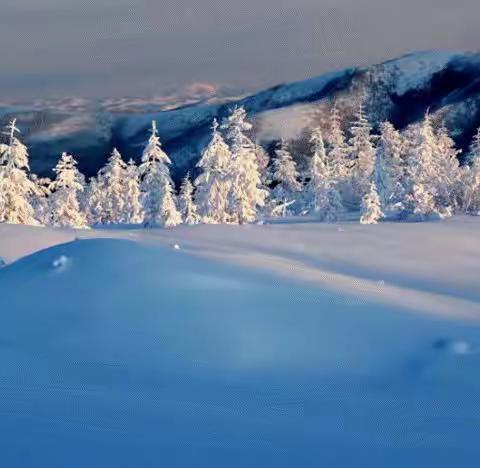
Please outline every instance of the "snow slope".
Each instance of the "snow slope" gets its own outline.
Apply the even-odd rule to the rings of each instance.
[[[478,457],[480,366],[480,299],[476,282],[479,273],[478,218],[457,218],[444,223],[360,225],[326,225],[310,222],[257,226],[200,226],[148,231],[133,229],[77,231],[74,235],[46,229],[3,226],[0,232],[0,255],[12,262],[0,271],[0,453],[5,467],[105,467],[212,466],[393,467],[470,467]],[[33,239],[47,248],[32,254]],[[402,290],[397,296],[381,291],[392,287]],[[353,285],[375,284],[374,293],[364,286],[348,288]]]

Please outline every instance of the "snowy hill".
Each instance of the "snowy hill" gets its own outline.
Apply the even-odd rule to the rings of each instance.
[[[239,466],[365,467],[469,467],[479,454],[480,322],[478,218],[455,218],[444,223],[384,224],[371,228],[354,224],[329,225],[307,222],[257,226],[200,226],[161,230],[118,229],[75,232],[3,225],[0,230],[0,254],[9,264],[0,270],[0,449],[2,464],[11,468],[76,467]]]
[[[169,98],[146,101],[131,99],[89,101],[76,99],[57,101],[41,101],[31,104],[6,103],[0,106],[0,114],[5,120],[14,115],[18,117],[20,127],[25,128],[26,141],[31,147],[33,171],[48,174],[62,150],[72,152],[80,159],[80,170],[90,174],[98,169],[113,146],[117,146],[126,158],[133,157],[138,159],[152,118],[157,119],[161,138],[171,155],[178,175],[191,168],[205,142],[213,117],[223,118],[234,103],[242,104],[254,119],[257,137],[265,144],[282,136],[296,137],[317,118],[325,100],[337,99],[347,110],[356,106],[360,96],[366,96],[370,118],[376,123],[388,118],[400,128],[418,119],[429,109],[445,121],[461,148],[468,143],[475,128],[480,125],[480,55],[463,53],[421,52],[369,67],[353,68],[292,84],[280,85],[241,99],[212,96],[184,98],[176,101]]]

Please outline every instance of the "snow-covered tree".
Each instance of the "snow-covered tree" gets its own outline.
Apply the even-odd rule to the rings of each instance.
[[[101,220],[101,224],[117,224],[125,222],[124,216],[126,193],[127,165],[122,159],[121,154],[115,148],[109,158],[106,164],[99,172],[96,178],[97,187],[100,192]]]
[[[361,103],[351,128],[350,151],[353,167],[351,177],[351,189],[352,203],[357,206],[365,193],[369,190],[370,181],[374,170],[376,151],[371,126],[364,112]]]
[[[34,185],[34,190],[30,198],[30,202],[34,210],[36,220],[42,225],[46,225],[50,222],[49,199],[50,193],[51,179],[47,177],[39,178],[36,174],[31,174],[30,178]]]
[[[193,200],[194,187],[190,179],[189,174],[187,174],[183,180],[180,190],[179,199],[179,207],[182,217],[184,223],[189,225],[198,224],[200,220],[197,212],[197,208]]]
[[[272,201],[275,205],[287,203],[295,200],[302,188],[302,187],[299,181],[299,175],[287,144],[283,139],[279,144],[275,152],[276,157],[273,162],[273,181],[276,185],[271,194]]]
[[[125,174],[125,179],[124,183],[125,187],[124,194],[124,204],[122,214],[122,219],[124,223],[131,224],[140,224],[143,220],[143,209],[141,201],[140,182],[139,170],[134,161],[130,158]]]
[[[407,148],[407,177],[405,185],[405,194],[403,202],[404,209],[408,215],[409,212],[420,216],[423,218],[434,216],[442,217],[446,215],[437,207],[435,199],[437,195],[437,177],[436,173],[437,167],[434,160],[438,152],[437,138],[434,129],[431,117],[428,113],[422,123],[413,125],[406,133]]]
[[[253,127],[247,120],[246,110],[242,107],[235,107],[224,121],[221,128],[225,130],[226,140],[232,154],[232,160],[227,175],[227,179],[231,183],[228,198],[228,209],[230,221],[236,223],[247,223],[255,221],[258,216],[258,209],[265,205],[265,199],[268,193],[262,186],[255,149],[255,145],[246,134]]]
[[[348,177],[352,163],[349,156],[350,154],[350,150],[345,135],[337,106],[335,104],[331,110],[329,131],[325,135],[325,144],[328,160],[328,165],[330,170],[331,178],[338,182],[342,183]]]
[[[172,227],[181,223],[181,216],[177,209],[173,185],[168,166],[172,163],[166,153],[162,150],[155,121],[152,124],[151,135],[142,156],[142,162],[139,168],[141,177],[141,186],[143,206],[145,215],[144,219],[145,225],[151,227],[157,225],[165,227]]]
[[[196,186],[195,201],[199,215],[203,223],[225,223],[229,221],[230,217],[228,211],[228,198],[231,187],[230,171],[232,170],[232,155],[229,148],[218,129],[218,124],[215,118],[212,127],[212,137],[209,143],[203,152],[200,160],[197,165],[201,172],[199,176],[195,179],[194,184]]]
[[[361,213],[360,224],[377,224],[379,220],[385,216],[382,211],[380,199],[377,190],[375,182],[371,181],[369,189],[362,199],[361,208]]]
[[[103,214],[103,207],[104,197],[99,183],[96,177],[91,177],[90,180],[85,189],[84,196],[80,197],[80,206],[83,207],[87,220],[88,224],[92,226],[102,224]]]
[[[6,128],[5,134],[8,139],[8,143],[0,145],[0,222],[15,224],[37,225],[38,221],[35,218],[35,211],[31,201],[32,197],[38,192],[35,184],[29,177],[27,172],[29,169],[27,148],[15,135],[20,132],[16,125],[16,119],[13,119]]]
[[[50,223],[54,226],[59,227],[82,228],[87,228],[87,221],[85,216],[81,211],[78,199],[78,194],[84,191],[83,178],[76,167],[76,162],[72,156],[64,152],[54,169],[56,176],[55,180],[51,184],[50,189],[52,193],[49,198],[50,204]]]
[[[463,192],[462,211],[467,213],[479,215],[480,213],[480,127],[476,133],[472,141],[467,159],[468,164],[465,165],[462,169],[463,175],[462,180],[464,188]]]
[[[322,133],[320,128],[315,128],[312,132],[310,140],[312,147],[312,157],[309,164],[308,182],[305,189],[306,208],[317,216],[322,220],[329,222],[336,221],[344,210],[341,196],[338,188],[339,180],[334,178],[335,168],[331,165],[326,153]]]
[[[316,213],[321,211],[325,199],[325,195],[329,187],[332,183],[331,176],[332,178],[331,170],[328,164],[323,137],[321,129],[317,127],[312,132],[310,142],[312,146],[312,155],[309,164],[308,182],[305,189],[305,196],[307,204],[307,209]]]
[[[400,132],[396,130],[392,124],[388,121],[381,124],[380,129],[380,136],[377,147],[375,165],[375,182],[380,199],[385,211],[389,211],[401,209],[401,202],[404,196],[404,187],[406,174],[405,153],[405,145],[404,140]]]
[[[458,156],[462,151],[456,149],[455,144],[445,127],[441,127],[437,133],[437,151],[434,159],[435,175],[435,184],[436,188],[435,199],[436,204],[439,210],[446,215],[450,214],[461,205],[462,189],[460,182],[460,176]]]

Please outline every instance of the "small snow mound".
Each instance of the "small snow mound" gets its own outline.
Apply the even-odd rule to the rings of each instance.
[[[58,269],[62,268],[63,267],[67,264],[69,260],[66,256],[62,255],[61,256],[55,259],[52,263],[53,268]]]
[[[450,350],[453,354],[460,355],[465,355],[470,354],[471,350],[471,347],[469,343],[465,341],[455,341],[451,343]]]

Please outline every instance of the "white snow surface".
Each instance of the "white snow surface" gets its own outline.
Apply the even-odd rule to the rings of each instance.
[[[0,256],[9,264],[0,270],[0,439],[1,467],[43,467],[252,467],[473,467],[480,452],[480,372],[480,311],[478,218],[459,217],[441,223],[382,223],[374,227],[348,223],[326,225],[303,218],[284,223],[240,226],[182,226],[171,230],[123,228],[76,232],[0,225]],[[66,257],[68,268],[52,268],[54,261]]]
[[[392,81],[395,85],[396,93],[400,96],[410,91],[424,87],[432,77],[435,74],[444,69],[450,61],[465,54],[444,51],[422,51],[408,54],[397,59],[385,62],[383,65],[384,69],[384,73],[388,73],[392,74]]]

